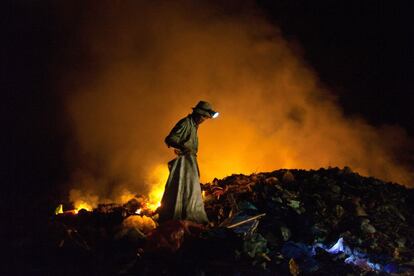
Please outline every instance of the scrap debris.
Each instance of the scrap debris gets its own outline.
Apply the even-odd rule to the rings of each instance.
[[[280,170],[249,175],[234,175],[202,185],[205,207],[210,223],[207,227],[186,221],[170,221],[158,226],[156,213],[139,212],[140,204],[137,198],[124,205],[102,205],[90,212],[82,210],[76,214],[63,212],[60,205],[50,223],[49,246],[46,251],[57,265],[49,269],[66,270],[64,274],[93,272],[102,275],[174,275],[178,274],[203,275],[229,274],[294,275],[364,275],[369,272],[375,274],[412,275],[414,266],[414,190],[392,183],[387,183],[371,177],[363,177],[347,168],[330,168],[315,170]],[[78,268],[73,268],[75,262]]]

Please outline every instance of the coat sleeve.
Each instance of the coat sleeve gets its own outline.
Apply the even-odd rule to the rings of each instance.
[[[171,131],[169,135],[165,138],[165,143],[166,143],[168,147],[173,147],[178,149],[184,152],[188,151],[184,144],[189,139],[188,124],[187,120],[183,119],[178,122]]]

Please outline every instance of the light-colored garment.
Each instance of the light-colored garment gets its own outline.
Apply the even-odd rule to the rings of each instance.
[[[196,155],[198,150],[197,126],[190,114],[178,122],[166,138],[165,141],[168,146],[178,149],[182,153],[168,163],[170,173],[165,188],[163,197],[161,202],[160,215],[160,221],[164,221],[172,219],[177,220],[188,220],[199,223],[207,223],[208,219],[204,209],[204,205],[201,194],[201,189],[199,179],[199,172]]]

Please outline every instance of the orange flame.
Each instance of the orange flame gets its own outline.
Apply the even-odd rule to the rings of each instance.
[[[92,211],[92,209],[93,209],[91,205],[86,202],[82,201],[78,201],[74,203],[75,209],[74,211],[76,215],[81,209],[83,209],[87,211]]]
[[[63,204],[59,204],[57,208],[55,210],[55,215],[61,214],[65,213],[63,211]]]
[[[147,181],[151,187],[151,189],[148,196],[149,198],[148,202],[147,202],[146,206],[149,210],[154,211],[161,206],[161,200],[163,195],[165,184],[168,178],[169,173],[168,169],[166,165],[156,165],[151,171],[147,178]]]

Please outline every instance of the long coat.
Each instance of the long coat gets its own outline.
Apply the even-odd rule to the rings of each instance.
[[[171,131],[165,140],[166,144],[177,149],[181,152],[175,159],[171,160],[168,164],[170,172],[165,188],[160,209],[160,221],[165,221],[170,219],[179,220],[188,220],[199,223],[207,223],[208,219],[205,211],[201,193],[201,189],[199,179],[199,170],[197,160],[198,143],[197,130],[198,126],[190,115],[180,120]]]

